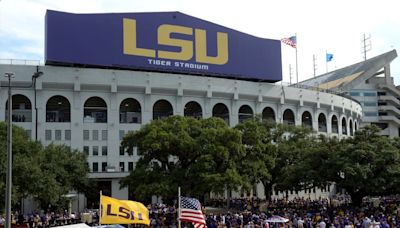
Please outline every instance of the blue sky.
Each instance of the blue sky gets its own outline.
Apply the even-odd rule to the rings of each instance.
[[[326,73],[325,52],[332,53],[334,57],[327,67],[330,71],[362,61],[361,44],[362,34],[370,35],[372,47],[366,57],[372,57],[394,49],[400,49],[400,19],[398,15],[397,4],[396,0],[354,0],[350,1],[344,0],[329,1],[325,0],[290,0],[282,1],[252,0],[248,1],[238,0],[204,0],[200,1],[188,0],[148,0],[142,1],[132,0],[0,0],[0,59],[19,59],[44,60],[44,17],[46,9],[56,10],[77,13],[134,12],[178,11],[253,35],[265,38],[278,39],[297,34],[298,44],[298,57],[299,81],[304,80],[313,76],[313,55],[316,55],[316,75]],[[289,65],[295,66],[295,50],[289,46],[282,44],[283,82],[289,82]],[[391,63],[392,75],[395,79],[395,84],[400,84],[400,62],[398,58]],[[292,76],[292,82],[296,79],[294,70]]]

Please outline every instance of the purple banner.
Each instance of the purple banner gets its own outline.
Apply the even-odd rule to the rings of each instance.
[[[47,64],[78,65],[127,69],[194,74],[275,82],[282,80],[281,44],[279,40],[263,39],[243,33],[206,21],[177,12],[147,13],[120,13],[98,14],[73,14],[47,10],[46,18],[45,60]]]

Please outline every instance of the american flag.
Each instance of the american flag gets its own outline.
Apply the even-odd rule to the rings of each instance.
[[[285,44],[289,45],[294,48],[296,48],[297,44],[297,40],[296,36],[292,36],[288,38],[285,38],[281,39],[281,42],[285,43]]]
[[[206,224],[204,216],[201,209],[201,205],[199,201],[195,198],[181,197],[181,206],[180,210],[181,210],[179,219],[182,221],[191,222],[194,226],[196,228],[206,228]]]

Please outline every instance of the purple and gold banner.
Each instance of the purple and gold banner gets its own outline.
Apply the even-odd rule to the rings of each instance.
[[[166,72],[237,78],[275,82],[282,80],[281,44],[279,40],[262,39],[243,33],[206,21],[177,12],[147,13],[119,13],[97,14],[74,14],[47,10],[46,18],[45,64],[79,65]]]

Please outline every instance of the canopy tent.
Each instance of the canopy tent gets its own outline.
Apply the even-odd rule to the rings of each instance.
[[[91,228],[91,227],[84,223],[80,223],[76,224],[67,225],[52,227],[55,228]]]
[[[289,219],[279,216],[275,216],[277,215],[273,216],[266,220],[266,222],[273,223],[285,223],[289,221]]]

